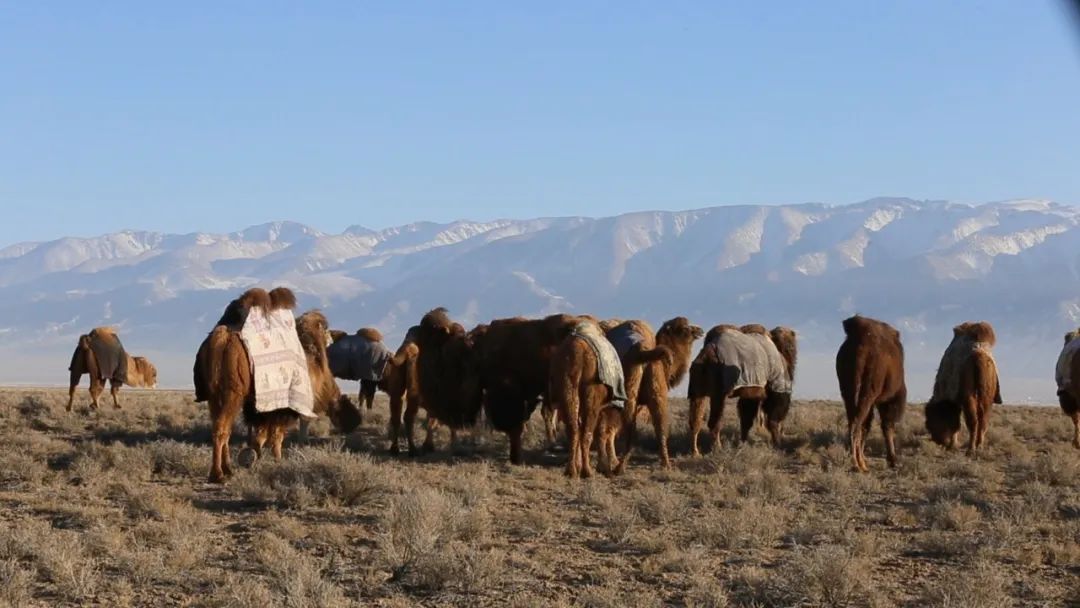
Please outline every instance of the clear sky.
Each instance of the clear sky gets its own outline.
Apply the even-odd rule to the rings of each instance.
[[[606,215],[641,209],[681,209],[732,203],[853,202],[882,194],[975,202],[1033,196],[1080,204],[1080,40],[1063,4],[1050,0],[924,1],[828,1],[816,2],[22,2],[0,6],[0,243],[104,233],[126,227],[173,231],[230,230],[274,219],[295,219],[332,232],[356,223],[378,228],[412,221],[575,214]]]

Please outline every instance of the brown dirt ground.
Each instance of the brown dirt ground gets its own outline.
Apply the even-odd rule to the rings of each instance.
[[[451,452],[440,434],[438,452],[414,458],[386,455],[386,404],[382,396],[359,430],[348,437],[331,435],[321,420],[310,445],[298,446],[290,436],[282,463],[264,460],[221,487],[205,483],[210,458],[208,417],[189,392],[125,390],[125,409],[88,413],[83,387],[77,412],[65,413],[66,390],[0,389],[4,462],[0,466],[0,605],[189,606],[662,606],[1056,606],[1080,603],[1080,451],[1071,448],[1069,422],[1057,408],[997,407],[985,451],[974,458],[931,445],[922,428],[921,406],[910,406],[900,434],[901,467],[886,469],[878,435],[870,441],[871,474],[851,473],[845,451],[843,407],[831,402],[798,402],[787,425],[784,451],[770,449],[760,428],[748,447],[735,442],[733,406],[725,414],[724,445],[698,460],[687,456],[686,401],[674,400],[671,471],[658,468],[648,423],[640,421],[642,444],[625,477],[569,481],[561,474],[565,453],[544,453],[538,416],[530,427],[526,467],[510,467],[504,437],[476,430]]]

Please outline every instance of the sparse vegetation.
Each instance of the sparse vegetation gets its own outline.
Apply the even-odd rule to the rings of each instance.
[[[0,389],[0,430],[9,448],[0,453],[0,606],[166,605],[206,607],[412,605],[528,606],[961,606],[1066,605],[1079,597],[1073,585],[1080,556],[1080,452],[1070,447],[1071,427],[1055,408],[996,407],[986,450],[973,459],[928,443],[919,407],[911,407],[899,431],[900,469],[885,469],[880,438],[870,437],[871,473],[853,474],[844,446],[844,417],[837,403],[796,403],[786,429],[787,452],[773,451],[759,428],[746,447],[728,432],[719,448],[698,460],[687,457],[685,402],[672,400],[672,470],[659,470],[651,431],[643,427],[637,452],[626,476],[572,482],[562,476],[563,453],[546,453],[540,423],[528,427],[525,468],[507,465],[505,437],[481,429],[465,434],[455,454],[440,435],[438,452],[413,459],[385,455],[385,401],[380,399],[363,426],[347,438],[317,432],[308,446],[288,439],[281,463],[269,456],[222,487],[205,483],[210,461],[208,415],[183,392],[129,391],[124,410],[66,414],[63,391]]]

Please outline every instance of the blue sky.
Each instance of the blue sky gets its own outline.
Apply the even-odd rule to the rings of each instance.
[[[853,202],[881,194],[974,202],[1033,196],[1080,204],[1080,40],[1062,5],[1049,0],[852,2],[460,2],[4,3],[0,8],[0,203],[7,221],[0,224],[0,244],[106,232],[126,227],[172,231],[229,230],[273,219],[295,219],[332,232],[354,223],[380,228],[410,221],[576,214],[605,215],[640,209],[681,209],[732,203]]]

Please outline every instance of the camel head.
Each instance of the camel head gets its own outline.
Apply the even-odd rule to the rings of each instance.
[[[795,371],[797,362],[797,342],[795,330],[785,327],[779,326],[772,329],[768,334],[784,359],[789,380],[794,380]]]
[[[925,422],[926,428],[932,440],[938,444],[951,449],[955,446],[956,437],[960,430],[961,420],[960,421],[961,411],[956,403],[944,401],[927,403],[925,413]]]
[[[134,365],[136,374],[139,380],[138,384],[133,383],[133,385],[149,388],[156,388],[157,380],[157,372],[156,368],[149,360],[144,357],[132,357],[131,361]],[[129,369],[129,376],[132,375]]]

